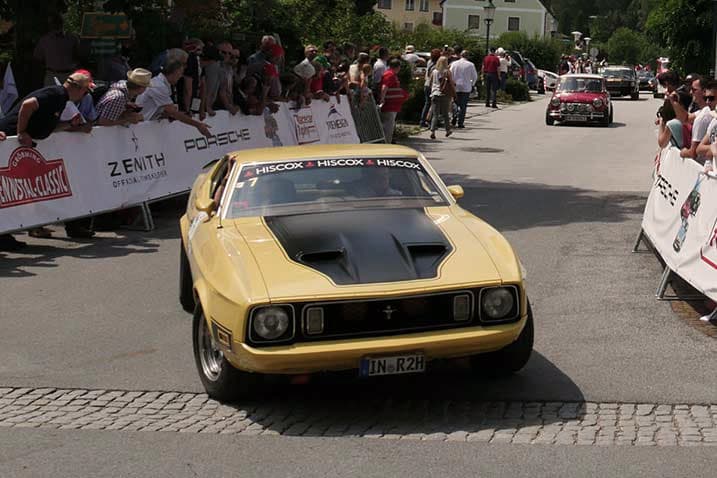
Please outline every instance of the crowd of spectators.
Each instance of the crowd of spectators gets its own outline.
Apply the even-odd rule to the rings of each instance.
[[[102,59],[93,73],[80,68],[79,39],[64,31],[60,15],[50,18],[51,30],[35,45],[34,58],[44,66],[43,87],[18,100],[0,119],[0,141],[15,135],[20,145],[33,146],[56,131],[90,132],[94,126],[124,126],[163,118],[179,121],[194,127],[204,136],[211,137],[210,125],[204,121],[224,109],[230,114],[264,115],[276,112],[280,101],[292,101],[294,107],[302,107],[316,101],[340,100],[344,95],[357,109],[375,103],[379,111],[386,141],[392,143],[396,117],[409,95],[399,78],[401,69],[406,64],[414,73],[419,67],[425,67],[426,104],[421,114],[420,123],[427,127],[429,119],[433,139],[440,118],[449,137],[453,127],[463,128],[468,97],[479,77],[476,69],[460,46],[433,50],[427,63],[410,44],[402,55],[392,55],[386,47],[375,47],[370,51],[360,51],[354,44],[329,41],[320,46],[305,45],[304,59],[291,68],[287,65],[284,48],[274,36],[266,35],[259,40],[257,50],[246,56],[228,40],[214,42],[191,38],[158,54],[149,65],[135,65],[127,55],[127,42],[122,42],[116,52]],[[88,220],[67,222],[67,236],[88,238],[94,235]],[[0,236],[0,250],[13,250],[23,247],[24,243],[7,234]],[[36,228],[28,232],[35,237],[51,237],[52,231],[46,228]]]
[[[674,147],[680,149],[680,157],[691,158],[703,166],[703,173],[717,178],[717,168],[715,164],[717,153],[717,81],[697,74],[690,74],[682,80],[675,71],[667,71],[657,75],[657,80],[666,91],[663,105],[659,108],[655,122],[658,126],[658,144],[659,148]],[[701,321],[717,323],[717,307],[713,312],[701,318]]]

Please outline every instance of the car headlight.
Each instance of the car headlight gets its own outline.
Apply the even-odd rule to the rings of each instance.
[[[506,287],[497,287],[483,290],[481,296],[481,304],[482,318],[485,320],[499,320],[509,318],[514,314],[516,306],[516,298],[513,290]]]
[[[284,307],[270,306],[257,309],[253,313],[251,326],[252,330],[260,339],[267,340],[275,340],[283,336],[288,330],[293,319],[289,315],[290,310],[288,310]]]
[[[555,107],[557,107],[560,105],[560,101],[559,98],[555,97],[551,99],[551,105]]]
[[[593,106],[597,108],[601,107],[603,104],[603,100],[600,98],[595,98],[593,101]]]

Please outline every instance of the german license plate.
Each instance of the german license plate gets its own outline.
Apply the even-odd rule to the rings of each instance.
[[[586,119],[586,117],[578,115],[567,115],[566,117],[566,121],[585,121]]]
[[[416,373],[421,373],[425,371],[425,356],[421,353],[415,353],[411,354],[376,357],[365,357],[361,359],[359,371],[359,376],[364,377]]]

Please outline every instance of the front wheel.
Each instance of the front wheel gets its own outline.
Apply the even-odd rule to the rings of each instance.
[[[631,95],[631,100],[638,100],[639,98],[639,92],[633,92]]]
[[[201,307],[197,307],[193,320],[193,346],[195,361],[203,386],[210,397],[223,402],[227,402],[249,397],[254,393],[261,384],[261,375],[241,371],[232,366],[224,356],[213,336]]]
[[[493,352],[476,355],[471,357],[471,367],[474,372],[480,375],[497,377],[510,375],[519,371],[527,364],[533,349],[534,331],[532,308],[528,301],[528,315],[526,323],[518,338],[511,344],[497,351]]]
[[[547,113],[546,112],[546,116],[545,121],[546,125],[551,126],[553,125],[555,120]]]

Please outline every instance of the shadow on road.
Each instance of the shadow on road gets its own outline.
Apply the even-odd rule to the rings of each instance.
[[[321,436],[341,436],[366,433],[389,434],[415,434],[450,433],[459,431],[476,432],[488,428],[509,428],[513,426],[548,425],[555,422],[580,418],[585,415],[583,394],[574,382],[543,356],[535,351],[529,364],[522,372],[509,378],[497,379],[476,378],[470,371],[466,361],[445,361],[425,375],[363,380],[330,374],[317,377],[307,385],[275,385],[269,395],[288,398],[232,405],[235,409],[246,411],[249,419],[284,435]],[[300,425],[291,427],[282,417],[289,417]],[[545,402],[573,402],[568,407]]]
[[[178,220],[183,212],[184,204],[178,199],[170,199],[152,206],[153,216],[156,228],[149,232],[120,229],[114,232],[114,237],[108,237],[100,234],[90,239],[75,239],[66,237],[62,228],[56,229],[52,239],[34,239],[19,235],[18,239],[28,242],[28,246],[17,252],[10,253],[0,252],[0,277],[23,277],[34,276],[32,268],[50,268],[57,267],[56,259],[64,257],[69,257],[81,259],[100,259],[127,256],[133,254],[144,254],[156,252],[159,247],[158,240],[179,238]]]
[[[647,194],[615,193],[606,193],[562,186],[549,186],[544,184],[491,182],[472,178],[462,175],[447,174],[441,177],[447,185],[456,184],[463,186],[465,197],[458,201],[460,206],[485,220],[501,231],[526,229],[534,227],[563,225],[572,223],[607,222],[613,223],[626,221],[642,214]]]

